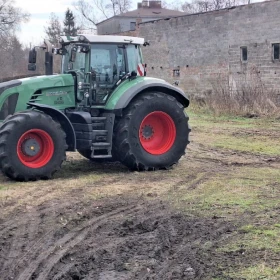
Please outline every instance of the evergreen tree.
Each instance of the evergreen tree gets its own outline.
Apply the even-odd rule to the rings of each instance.
[[[66,36],[76,36],[78,32],[79,27],[76,27],[75,18],[72,11],[68,8],[65,14],[64,26],[63,31]]]
[[[50,17],[49,26],[45,27],[45,31],[47,35],[49,40],[52,44],[56,45],[59,43],[59,39],[62,34],[62,27],[60,22],[58,16],[57,16],[53,13],[51,13]]]

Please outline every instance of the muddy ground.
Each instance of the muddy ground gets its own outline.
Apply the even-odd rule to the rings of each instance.
[[[147,202],[142,199],[137,200],[121,197],[82,205],[76,202],[62,204],[58,202],[46,203],[35,209],[31,209],[25,213],[18,213],[13,221],[2,224],[1,235],[1,279],[164,279],[204,279],[211,276],[219,275],[220,265],[225,262],[224,256],[217,256],[207,253],[218,246],[219,242],[234,230],[235,226],[222,220],[188,218],[181,214],[171,211],[167,205],[159,201]],[[61,217],[66,215],[72,219],[64,226],[61,222]]]
[[[6,195],[2,196],[0,223],[0,279],[6,280],[13,279],[23,280],[34,279],[96,279],[100,280],[141,279],[247,279],[229,276],[228,272],[239,269],[241,265],[248,267],[264,257],[264,250],[247,250],[242,247],[236,250],[224,251],[219,249],[233,240],[239,238],[238,234],[242,234],[237,229],[255,219],[259,219],[260,212],[244,211],[234,211],[227,205],[219,206],[219,212],[209,212],[204,215],[192,208],[196,202],[188,200],[182,209],[182,204],[173,193],[191,193],[208,180],[216,178],[217,174],[225,176],[239,171],[245,167],[256,168],[269,167],[277,171],[280,167],[280,155],[256,154],[217,148],[198,141],[195,135],[187,153],[176,167],[168,171],[148,172],[144,173],[130,172],[119,163],[99,164],[89,162],[76,154],[69,154],[62,172],[57,174],[54,180],[26,183],[14,183],[3,177],[0,178]],[[278,260],[272,252],[265,251],[266,261],[274,268]],[[280,213],[280,207],[273,206],[273,214],[277,217]]]

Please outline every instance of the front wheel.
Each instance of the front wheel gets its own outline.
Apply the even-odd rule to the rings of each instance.
[[[115,131],[115,135],[114,144],[119,158],[121,162],[133,170],[147,170],[166,169],[178,162],[181,157],[185,152],[185,148],[189,142],[189,135],[190,129],[188,123],[188,118],[184,111],[184,107],[172,96],[162,93],[147,93],[142,95],[131,103],[126,110],[123,117],[118,122]]]
[[[35,111],[24,111],[14,115],[5,120],[0,130],[0,165],[3,173],[9,177],[16,180],[23,181],[42,179],[48,179],[60,168],[62,163],[65,158],[65,154],[67,147],[65,138],[66,136],[60,125],[49,116],[41,112]]]

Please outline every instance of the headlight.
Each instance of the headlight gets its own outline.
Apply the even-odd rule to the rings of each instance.
[[[83,87],[83,83],[81,82],[78,83],[78,88],[81,90]]]

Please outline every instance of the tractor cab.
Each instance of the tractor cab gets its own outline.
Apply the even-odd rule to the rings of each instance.
[[[56,52],[63,54],[61,72],[65,74],[69,73],[73,75],[75,80],[77,96],[77,102],[89,105],[104,105],[113,92],[121,83],[127,79],[133,79],[139,76],[144,76],[145,73],[140,45],[144,45],[144,39],[140,38],[127,37],[123,36],[81,36],[75,37],[61,37],[62,48]]]

